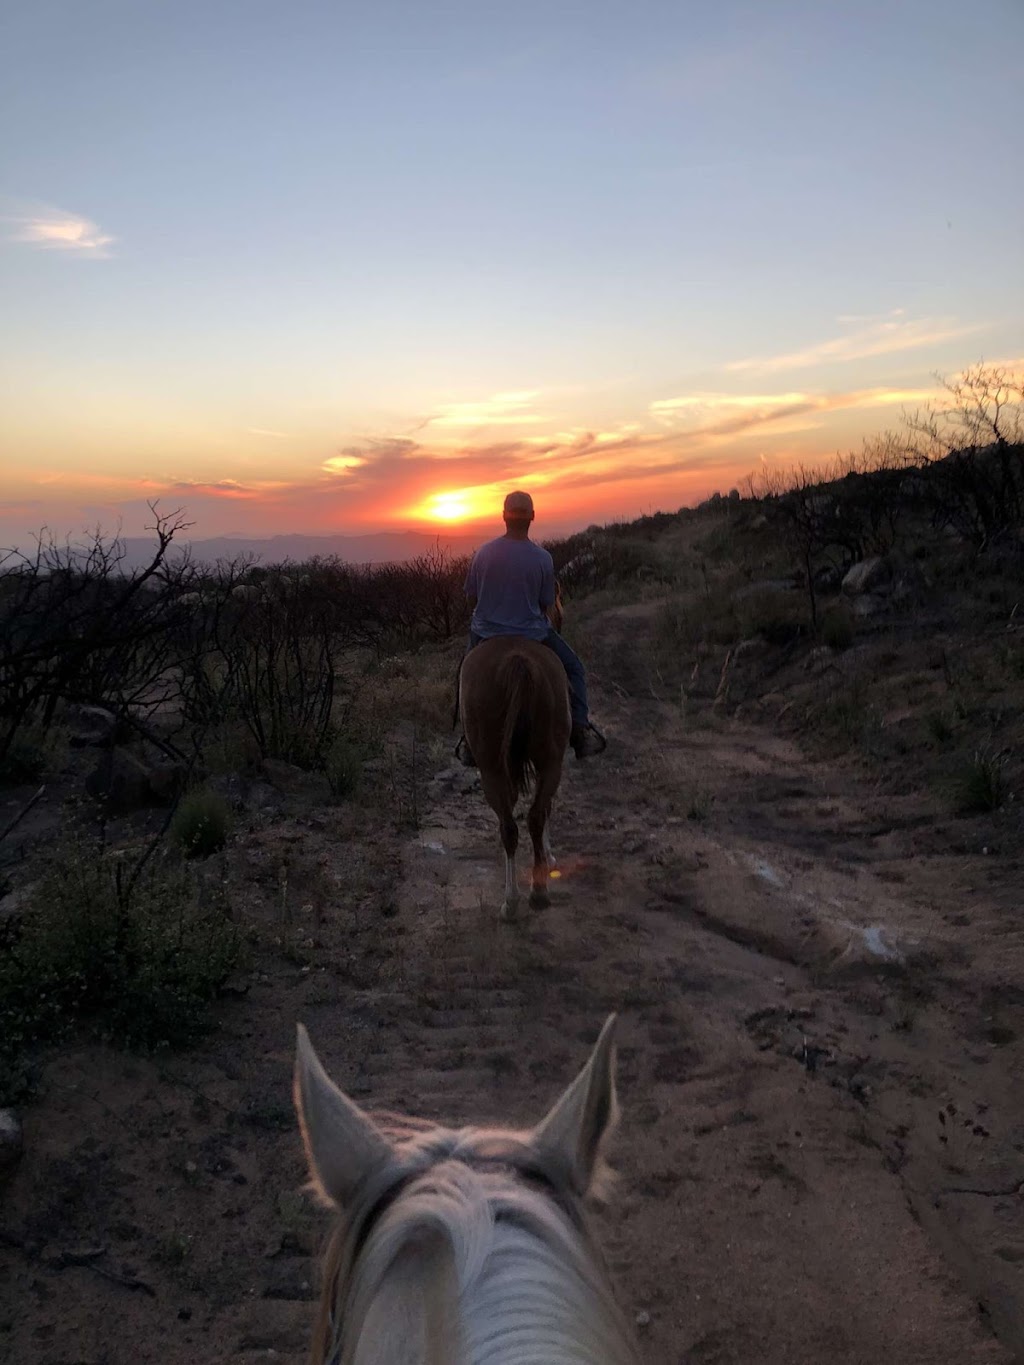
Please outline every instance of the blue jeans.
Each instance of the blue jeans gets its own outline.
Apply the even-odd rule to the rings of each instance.
[[[560,634],[551,628],[542,643],[553,650],[563,665],[569,682],[571,716],[573,725],[585,726],[590,722],[585,672],[582,662]],[[471,632],[469,639],[470,649],[480,643],[483,637]]]

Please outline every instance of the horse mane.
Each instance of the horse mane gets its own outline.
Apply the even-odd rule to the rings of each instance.
[[[522,653],[512,653],[500,663],[497,676],[507,700],[501,747],[501,753],[507,776],[513,790],[519,795],[524,795],[535,776],[535,767],[529,757],[529,744],[539,700],[540,683],[531,659]]]
[[[371,1349],[375,1365],[465,1365],[482,1360],[498,1365],[570,1361],[583,1365],[633,1365],[637,1358],[586,1223],[581,1200],[564,1192],[556,1174],[543,1172],[538,1154],[523,1135],[487,1129],[413,1129],[401,1124],[397,1164],[361,1192],[357,1203],[336,1226],[324,1260],[325,1286],[312,1354],[312,1365],[369,1365]],[[420,1350],[413,1356],[410,1341],[419,1337]]]

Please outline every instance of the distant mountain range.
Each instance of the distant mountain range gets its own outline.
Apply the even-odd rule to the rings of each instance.
[[[318,536],[291,534],[262,539],[228,536],[199,540],[175,540],[172,551],[190,547],[194,561],[206,563],[249,557],[265,565],[288,561],[298,563],[317,557],[336,557],[348,563],[365,564],[404,562],[428,553],[439,546],[456,557],[470,553],[489,536],[500,532],[500,527],[493,532],[471,536],[450,534],[443,531],[433,534],[410,531],[351,536],[339,535]],[[140,538],[124,538],[125,568],[132,569],[148,563],[155,549],[155,540]]]

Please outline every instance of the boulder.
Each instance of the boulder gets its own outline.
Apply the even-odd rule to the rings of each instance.
[[[857,596],[864,593],[883,590],[888,586],[892,578],[892,568],[890,563],[884,556],[875,556],[855,563],[847,572],[842,581],[842,591],[851,596]]]
[[[105,754],[96,768],[86,779],[86,790],[91,796],[105,800],[113,810],[124,813],[153,803],[154,796],[150,783],[150,769],[139,759],[125,749],[116,748]]]
[[[273,789],[286,794],[295,794],[307,791],[316,780],[314,775],[297,765],[279,759],[265,758],[262,762],[262,775]]]
[[[64,721],[69,731],[69,742],[74,747],[101,746],[109,746],[114,743],[117,727],[117,720],[114,714],[108,710],[98,706],[82,704],[73,704],[68,706],[64,714]]]

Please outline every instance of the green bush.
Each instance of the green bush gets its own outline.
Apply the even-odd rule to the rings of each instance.
[[[339,801],[349,799],[357,793],[362,782],[365,753],[364,746],[343,732],[335,736],[323,758],[323,768],[332,796]]]
[[[203,789],[195,789],[183,797],[174,813],[170,828],[171,837],[189,858],[202,858],[208,856],[224,847],[230,827],[231,815],[227,802],[216,793]]]
[[[56,1037],[79,1024],[112,1041],[146,1048],[187,1043],[206,1027],[208,1006],[238,959],[238,936],[222,893],[205,886],[188,865],[161,853],[144,864],[105,850],[95,841],[79,836],[56,850],[19,923],[7,924],[0,959],[0,1104],[24,1078],[24,1050],[30,1043]]]
[[[965,815],[992,812],[1002,805],[1006,797],[1005,761],[1000,757],[979,749],[972,759],[964,764],[954,783],[954,803],[957,813]]]

